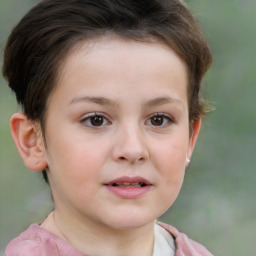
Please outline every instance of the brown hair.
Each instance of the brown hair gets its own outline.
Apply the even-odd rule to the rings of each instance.
[[[61,64],[70,51],[78,42],[95,38],[110,33],[126,39],[133,40],[148,41],[152,39],[160,40],[171,47],[184,60],[187,65],[189,77],[188,90],[189,116],[190,125],[204,113],[203,105],[199,93],[203,76],[211,64],[212,58],[207,41],[202,34],[198,22],[181,0],[129,0],[125,1],[119,0],[43,0],[27,13],[13,30],[7,42],[4,54],[3,74],[9,83],[10,88],[14,91],[18,102],[29,119],[39,121],[43,130],[47,103],[49,96],[54,88]]]

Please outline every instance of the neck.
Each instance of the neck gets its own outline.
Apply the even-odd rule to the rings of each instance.
[[[125,230],[116,230],[100,224],[90,223],[82,223],[78,221],[78,218],[72,218],[72,220],[68,220],[63,216],[59,215],[56,211],[51,214],[48,217],[42,225],[44,228],[57,235],[78,250],[88,255],[101,256],[126,256],[130,255],[139,256],[152,256],[153,252],[154,238],[154,222],[153,222],[142,227]]]

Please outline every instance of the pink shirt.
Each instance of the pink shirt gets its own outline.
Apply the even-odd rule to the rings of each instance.
[[[37,224],[32,224],[27,230],[22,233],[16,238],[11,241],[8,245],[6,249],[6,256],[88,256],[78,251],[65,241],[59,237],[42,228]],[[176,249],[175,256],[214,256],[206,250],[203,246],[196,242],[188,238],[185,234],[181,233],[175,228],[169,225],[162,223],[157,223],[168,231],[174,237],[176,245]]]

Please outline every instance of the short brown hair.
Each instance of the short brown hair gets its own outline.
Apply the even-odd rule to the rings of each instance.
[[[204,110],[199,94],[202,78],[211,64],[212,58],[208,43],[202,34],[198,23],[196,19],[182,1],[176,0],[123,0],[43,0],[27,13],[13,30],[7,42],[4,54],[3,74],[9,83],[10,88],[14,91],[18,102],[29,119],[40,121],[43,127],[45,117],[47,101],[54,87],[61,64],[70,51],[78,42],[95,38],[110,33],[126,39],[133,40],[147,41],[151,39],[157,39],[168,45],[183,59],[187,66],[189,76],[188,87],[189,120],[190,124],[199,119]]]

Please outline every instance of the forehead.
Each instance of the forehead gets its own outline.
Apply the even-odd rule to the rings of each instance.
[[[141,83],[168,83],[169,79],[179,81],[179,84],[185,84],[187,87],[187,76],[186,65],[183,61],[170,47],[163,43],[158,41],[150,42],[146,42],[122,39],[122,38],[108,36],[78,43],[73,47],[63,62],[61,66],[56,86],[57,91],[67,89],[71,92],[71,87],[78,86],[83,87],[85,91],[93,86],[97,87],[109,87],[113,91],[113,86],[118,87],[118,91],[122,91],[124,81],[132,86],[137,90],[143,87]],[[161,87],[155,86],[161,92]],[[106,91],[109,95],[112,92]]]
[[[82,62],[92,66],[104,67],[108,69],[110,63],[114,61],[115,65],[121,64],[122,66],[127,68],[136,66],[141,67],[146,65],[150,68],[154,69],[163,70],[173,69],[174,64],[182,69],[186,68],[186,64],[176,53],[171,47],[161,41],[155,40],[138,41],[109,35],[89,40],[79,42],[74,45],[64,59],[59,69],[59,79],[63,79],[72,73],[72,67],[78,67]],[[187,79],[187,72],[184,72],[185,77],[183,78]]]

